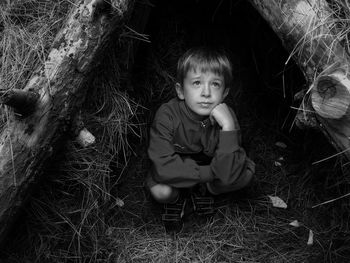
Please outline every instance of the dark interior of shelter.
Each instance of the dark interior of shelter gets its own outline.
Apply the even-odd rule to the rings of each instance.
[[[153,114],[160,104],[164,103],[175,95],[173,83],[175,82],[177,59],[189,48],[199,46],[206,46],[224,48],[229,54],[234,67],[235,85],[227,101],[235,110],[242,125],[244,140],[248,148],[254,148],[254,138],[260,137],[258,131],[264,134],[269,134],[292,141],[295,145],[307,143],[303,138],[312,132],[312,138],[319,137],[326,149],[332,151],[328,147],[328,142],[322,135],[312,130],[300,130],[295,124],[294,119],[301,101],[293,98],[300,91],[307,88],[303,74],[288,53],[283,47],[281,41],[255,9],[246,1],[222,1],[156,1],[152,2],[151,12],[144,33],[149,36],[150,43],[140,42],[135,58],[132,79],[137,96],[148,96],[147,100],[150,117],[149,122],[151,122]],[[161,76],[153,80],[149,75],[154,76],[158,68],[170,76]],[[152,85],[147,85],[147,80]]]
[[[321,256],[316,248],[311,263],[326,258],[342,258],[350,253],[347,249],[340,249],[349,244],[349,237],[345,235],[349,230],[349,214],[350,208],[345,199],[317,209],[311,209],[312,206],[343,195],[349,189],[348,164],[338,155],[332,158],[336,151],[323,133],[316,129],[310,128],[299,129],[294,121],[301,101],[294,98],[297,93],[308,88],[303,74],[288,52],[284,49],[281,41],[257,11],[245,0],[221,0],[217,1],[199,0],[155,0],[150,2],[136,3],[134,13],[128,26],[138,31],[140,40],[133,40],[134,50],[127,63],[122,64],[126,72],[122,79],[125,91],[131,99],[139,104],[140,113],[135,120],[137,129],[141,130],[137,136],[131,133],[129,142],[132,149],[127,168],[111,167],[115,188],[112,192],[126,203],[121,209],[114,205],[112,209],[106,208],[104,217],[107,225],[112,221],[115,228],[126,229],[132,226],[150,234],[155,224],[161,225],[161,221],[154,216],[160,213],[143,186],[149,164],[147,157],[148,131],[154,115],[160,105],[175,96],[174,88],[177,60],[189,47],[206,46],[224,48],[228,53],[234,66],[235,85],[226,101],[236,112],[241,128],[244,148],[256,164],[256,179],[248,194],[249,203],[244,199],[237,205],[243,212],[250,209],[252,203],[257,204],[256,213],[265,217],[264,212],[259,206],[259,202],[268,195],[274,194],[290,202],[287,214],[310,220],[309,225],[315,224],[320,229],[333,229],[333,233],[319,231],[325,239],[323,245],[328,247],[329,254]],[[29,211],[33,204],[28,205],[22,220],[28,220],[27,225],[17,228],[13,235],[26,244],[25,238],[18,238],[37,222],[31,218],[33,213]],[[104,246],[123,246],[122,241],[109,241]],[[32,198],[40,204],[40,190]],[[193,231],[201,231],[201,226],[195,226]],[[44,188],[51,188],[53,179]],[[279,211],[277,217],[287,216]],[[278,239],[272,242],[286,242]],[[116,239],[123,235],[115,234]]]
[[[295,209],[305,206],[302,213],[309,214],[309,209],[313,203],[331,199],[347,191],[349,180],[346,176],[349,172],[347,163],[341,158],[322,132],[311,128],[302,129],[296,126],[295,117],[301,101],[294,98],[297,93],[308,88],[303,74],[288,52],[283,47],[282,42],[256,10],[246,1],[204,1],[198,0],[186,1],[152,1],[151,13],[143,33],[149,36],[150,43],[140,42],[135,58],[132,77],[135,94],[141,98],[146,98],[148,110],[145,115],[146,122],[149,126],[154,114],[160,105],[174,96],[174,85],[177,59],[189,48],[204,45],[224,48],[231,54],[236,80],[236,85],[226,102],[236,111],[241,127],[243,139],[243,146],[257,165],[256,181],[251,195],[258,198],[274,189],[280,195],[291,199]],[[335,203],[330,211],[317,212],[313,215],[327,225],[338,216],[344,224],[349,215],[343,203]],[[347,244],[349,240],[343,236],[335,234],[335,247]],[[283,142],[288,146],[283,149],[277,146],[279,142]],[[143,149],[147,148],[147,140]],[[327,158],[335,154],[335,158]],[[281,171],[280,164],[285,167]]]

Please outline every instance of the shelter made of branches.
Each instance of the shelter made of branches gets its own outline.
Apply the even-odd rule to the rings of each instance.
[[[280,255],[289,254],[291,263],[309,259],[319,260],[329,257],[343,259],[348,250],[331,247],[333,240],[348,241],[340,237],[348,232],[344,203],[329,210],[325,208],[310,213],[308,207],[347,193],[348,123],[348,21],[350,10],[345,1],[236,1],[232,0],[210,1],[118,1],[71,1],[23,0],[1,3],[0,20],[1,61],[0,88],[2,101],[0,125],[2,132],[0,147],[0,238],[4,245],[3,257],[12,260],[35,260],[39,262],[117,262],[148,261],[169,262],[178,256],[185,262],[205,257],[211,262],[244,258],[257,262],[286,259]],[[224,226],[214,224],[194,225],[193,235],[178,244],[183,250],[181,255],[173,255],[163,234],[155,207],[143,185],[149,163],[147,158],[148,130],[156,109],[173,96],[177,60],[188,48],[200,45],[212,45],[226,48],[232,56],[236,84],[227,101],[236,110],[242,129],[244,147],[257,164],[256,183],[251,191],[256,194],[249,200],[252,210],[245,205],[228,210]],[[304,249],[305,231],[283,231],[280,226],[294,216],[302,218],[310,229],[315,226],[321,246]],[[291,216],[277,212],[275,217],[269,217],[269,206],[264,198],[272,192],[289,201],[292,207]],[[200,252],[195,251],[195,233],[201,230],[216,251],[200,246]],[[228,244],[239,244],[235,251],[222,247],[222,241],[211,232],[221,231]],[[336,235],[326,234],[331,220],[337,227]],[[260,236],[262,241],[256,246],[255,236]],[[232,225],[232,217],[241,224]],[[319,252],[329,244],[329,251]],[[164,248],[165,253],[159,253],[159,247]],[[321,217],[325,222],[315,223]],[[258,227],[252,222],[261,222]]]

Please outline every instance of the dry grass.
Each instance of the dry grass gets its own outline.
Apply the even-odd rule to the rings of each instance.
[[[71,6],[70,1],[62,0],[53,2],[46,0],[20,0],[16,1],[3,1],[0,5],[0,43],[1,51],[0,69],[1,90],[6,90],[14,88],[23,88],[33,70],[43,63],[49,50],[51,44],[58,30],[61,26],[69,7]]]
[[[330,28],[334,28],[335,32],[337,32],[337,39],[342,45],[345,49],[348,55],[350,54],[349,51],[350,44],[349,39],[349,34],[350,30],[349,28],[350,22],[349,17],[350,19],[350,5],[348,1],[329,0],[328,2],[331,8],[333,16],[331,20],[331,24]]]
[[[64,19],[68,9],[71,5],[70,1],[65,0],[61,0],[53,2],[48,0],[12,0],[10,1],[1,1],[0,6],[0,94],[14,88],[20,89],[24,88],[32,72],[32,70],[43,64],[52,42]],[[6,122],[6,112],[5,107],[1,104],[0,113],[0,131],[2,131]]]
[[[339,47],[339,42],[349,55],[349,26],[350,6],[347,1],[331,0],[327,0],[324,2],[318,2],[318,1],[308,4],[311,6],[306,6],[299,18],[305,23],[303,30],[305,30],[305,35],[297,42],[286,63],[293,57],[295,59],[300,63],[308,63],[312,60],[314,63],[315,77],[323,71],[328,71],[327,67],[332,67],[332,64],[342,59],[342,54],[336,51]],[[306,18],[305,14],[310,14]]]

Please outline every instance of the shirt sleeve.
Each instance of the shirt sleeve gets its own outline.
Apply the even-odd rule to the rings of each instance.
[[[202,176],[210,176],[214,178],[214,180],[219,180],[221,184],[228,185],[234,184],[238,178],[246,175],[247,169],[247,156],[245,150],[240,146],[241,142],[240,130],[238,122],[236,117],[233,111],[231,110],[237,129],[232,131],[220,131],[219,136],[219,142],[216,149],[215,153],[210,165],[200,167],[200,169]]]
[[[156,115],[150,130],[150,139],[148,151],[149,158],[152,162],[151,172],[155,181],[159,183],[163,183],[175,187],[190,187],[198,183],[211,181],[213,179],[211,173],[201,173],[199,165],[193,160],[189,158],[182,158],[176,153],[173,145],[174,127],[171,114],[167,114],[166,109],[160,108]]]

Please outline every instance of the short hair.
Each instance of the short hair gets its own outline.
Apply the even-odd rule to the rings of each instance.
[[[232,86],[233,78],[232,69],[232,65],[226,52],[222,49],[215,49],[207,47],[199,47],[195,48],[192,48],[188,50],[182,55],[178,61],[177,68],[177,81],[182,85],[185,77],[190,70],[200,70],[201,72],[205,72],[210,71],[214,73],[224,77],[225,88],[229,88]]]

